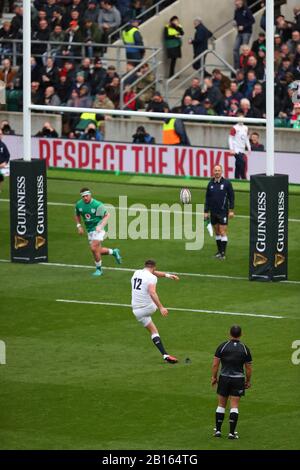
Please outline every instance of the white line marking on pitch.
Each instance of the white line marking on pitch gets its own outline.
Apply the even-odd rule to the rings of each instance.
[[[218,314],[221,315],[242,316],[255,317],[267,318],[278,319],[282,319],[287,318],[282,316],[272,315],[259,314],[239,312],[230,312],[215,310],[193,309],[189,309],[170,307],[166,307],[171,311],[189,312],[196,313]],[[81,304],[90,305],[96,305],[109,306],[118,307],[131,308],[131,305],[127,304],[112,303],[106,302],[86,301],[82,301],[63,299],[56,299],[56,302],[67,303]]]
[[[142,212],[166,213],[180,214],[183,212],[177,211],[161,210],[157,209],[145,208],[135,208],[135,210]],[[73,207],[76,205],[74,204],[68,203],[52,202],[48,202],[48,205],[51,206]],[[249,219],[249,216],[245,215],[235,215],[235,217],[233,218]],[[122,210],[128,210],[130,207],[125,208],[116,206],[115,209]],[[290,223],[291,222],[300,222],[300,219],[288,219]],[[9,199],[0,199],[0,202],[9,202]],[[196,215],[196,214],[203,215],[203,213],[200,213],[192,211],[191,214]]]
[[[217,279],[236,280],[248,280],[248,277],[236,276],[219,275],[199,273],[194,273],[176,272],[172,271],[173,273],[182,276],[190,277],[211,278]],[[65,264],[61,263],[50,263],[52,262],[44,263],[40,263],[40,265],[56,267],[60,267],[84,269],[94,269],[94,266],[88,265]],[[133,272],[138,268],[123,268],[104,266],[104,270],[120,271],[129,272]],[[300,281],[293,281],[288,280],[286,281],[281,281],[280,284],[296,284],[296,285],[300,284]],[[12,261],[4,259],[0,259],[0,263],[9,263]]]

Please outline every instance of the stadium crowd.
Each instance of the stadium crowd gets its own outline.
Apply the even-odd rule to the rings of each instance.
[[[118,109],[120,104],[120,76],[115,65],[106,65],[102,57],[105,51],[104,47],[109,34],[123,23],[130,22],[128,32],[134,24],[134,33],[138,31],[137,15],[159,0],[33,0],[32,39],[39,41],[32,45],[31,71],[32,75],[32,102],[36,104],[105,109]],[[182,96],[181,104],[172,110],[185,114],[234,116],[241,111],[245,117],[265,117],[265,66],[266,48],[264,15],[261,20],[261,33],[251,40],[255,18],[244,0],[235,0],[235,11],[234,16],[237,32],[233,55],[236,72],[229,77],[216,67],[210,74],[207,70],[201,83],[200,75],[193,78]],[[300,104],[292,102],[293,82],[300,79],[300,6],[294,9],[295,22],[288,22],[281,13],[276,16],[274,31],[275,55],[275,122],[277,126],[300,128]],[[0,108],[10,111],[22,111],[22,68],[14,68],[11,61],[12,45],[4,39],[22,38],[22,7],[17,4],[14,8],[14,15],[11,21],[4,21],[0,30],[0,52],[2,63],[0,74],[0,104],[1,100],[1,86],[5,91],[6,98]],[[148,64],[137,67],[138,60],[127,60],[126,73],[136,70],[125,82],[124,97],[125,109],[164,112],[170,108],[160,91],[156,90],[153,72]],[[91,134],[103,139],[103,118],[89,113],[81,114],[64,114],[63,135],[71,137],[81,137],[89,130],[88,125],[93,123]],[[164,34],[165,42],[178,49],[184,33],[178,17],[173,17]],[[198,17],[194,20],[195,38],[189,42],[197,52],[203,40],[205,45],[212,34]],[[51,55],[47,56],[47,41],[57,41],[57,46]],[[84,42],[86,54],[80,60],[81,50],[74,42]],[[176,43],[169,38],[172,31],[176,36]],[[172,77],[175,65],[173,61],[170,72]],[[91,43],[97,43],[100,47],[90,47]],[[166,0],[164,7],[173,2]],[[140,81],[132,87],[138,77]],[[59,45],[60,41],[68,44]]]

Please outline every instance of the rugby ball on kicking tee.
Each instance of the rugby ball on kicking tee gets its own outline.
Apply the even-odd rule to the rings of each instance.
[[[190,204],[192,199],[191,191],[187,188],[182,188],[180,192],[180,199],[181,203],[186,204]]]

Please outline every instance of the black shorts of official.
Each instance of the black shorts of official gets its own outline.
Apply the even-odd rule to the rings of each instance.
[[[0,172],[0,182],[3,182],[4,181],[4,177]]]
[[[234,378],[220,375],[219,378],[218,383],[217,394],[225,397],[232,396],[236,397],[240,397],[245,395],[245,379],[244,377],[240,377]]]
[[[228,225],[228,213],[226,212],[222,213],[218,213],[220,214],[215,213],[211,213],[210,218],[212,226],[213,225],[218,225],[216,224],[224,225]]]

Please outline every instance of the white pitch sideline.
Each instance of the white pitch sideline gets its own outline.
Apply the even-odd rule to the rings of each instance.
[[[247,280],[248,282],[248,277],[239,276],[219,275],[215,274],[195,273],[176,272],[172,271],[172,273],[182,276],[190,277],[211,278],[215,279],[236,280]],[[94,269],[94,265],[79,265],[75,264],[53,263],[49,262],[47,263],[39,263],[40,265],[47,266],[67,268],[86,269],[90,269],[90,270]],[[122,268],[106,266],[105,265],[104,270],[120,271],[127,272],[134,272],[137,268]],[[294,280],[296,281],[292,281],[286,280],[288,281],[281,281],[280,284],[293,284],[297,285],[300,284],[300,281]],[[0,259],[0,263],[11,263],[11,261],[6,259]]]
[[[188,309],[171,307],[167,307],[169,311],[174,311],[194,313],[202,313],[223,315],[255,317],[277,319],[283,319],[287,317],[275,315],[258,314],[241,312],[229,312],[216,310],[194,309]],[[127,304],[112,303],[108,302],[88,301],[83,301],[63,299],[56,299],[56,302],[64,303],[77,304],[92,305],[96,305],[116,307],[131,308],[131,305]]]
[[[180,214],[183,212],[175,211],[170,212],[172,211],[162,209],[162,210],[150,208],[135,208],[135,210],[142,212],[166,213]],[[46,203],[50,206],[67,207],[74,207],[74,204],[69,203],[53,202]],[[243,219],[249,220],[249,216],[247,215],[242,215],[236,214],[234,218]],[[130,207],[127,208],[116,206],[115,209],[120,210],[128,210]],[[291,218],[293,219],[288,219],[289,222],[300,222],[300,219],[295,219]],[[199,215],[203,215],[203,213],[200,213],[192,211],[191,214],[194,215],[198,214]],[[8,202],[11,200],[2,198],[0,202]]]

